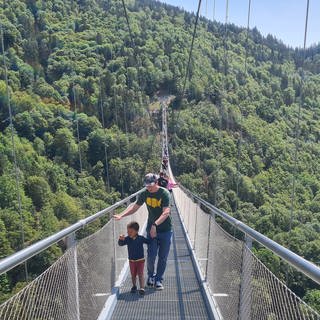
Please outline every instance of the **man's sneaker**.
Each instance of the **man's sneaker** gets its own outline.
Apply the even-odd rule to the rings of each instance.
[[[133,286],[130,291],[132,293],[136,293],[137,289],[137,287],[135,286]]]
[[[143,296],[144,294],[145,296],[145,289],[144,288],[140,288],[139,293],[139,294]]]
[[[152,287],[155,285],[155,281],[154,277],[148,277],[147,284],[147,286]]]
[[[161,282],[162,281],[157,281],[155,286],[157,290],[163,290],[164,288]]]

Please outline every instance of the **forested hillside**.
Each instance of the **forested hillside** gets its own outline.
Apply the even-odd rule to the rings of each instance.
[[[129,1],[128,10],[134,42],[130,37],[120,1],[96,0],[14,0],[5,2],[0,12],[3,28],[14,124],[26,245],[31,243],[91,213],[140,188],[142,175],[147,171],[158,169],[159,146],[157,122],[148,107],[156,94],[170,93],[180,98],[195,18],[194,15],[170,6],[150,1]],[[305,65],[306,72],[303,87],[301,81],[302,51],[288,48],[272,37],[263,38],[256,29],[251,30],[246,45],[246,30],[230,25],[224,44],[224,25],[201,19],[198,28],[186,97],[172,102],[170,120],[171,154],[174,173],[184,185],[233,215],[308,259],[320,263],[320,149],[318,141],[320,137],[320,47],[309,48]],[[20,225],[8,117],[8,107],[3,64],[1,64],[0,97],[0,258],[21,248]],[[301,94],[303,101],[296,188],[296,198],[291,232],[289,228],[291,218],[290,203],[293,167],[295,130]],[[320,291],[299,275],[290,278],[290,287],[315,307],[319,307]],[[1,278],[0,293],[2,300],[23,276],[18,271]],[[39,266],[47,267],[60,252],[57,246],[30,266],[30,277],[39,272]],[[260,249],[258,253],[278,275],[281,268],[279,260]],[[245,68],[246,47],[248,55],[247,74]]]
[[[22,205],[23,226],[26,246],[82,218],[112,204],[126,194],[130,194],[140,189],[144,172],[159,169],[160,144],[157,135],[159,131],[148,111],[149,98],[144,92],[139,90],[138,73],[132,50],[128,47],[126,27],[123,20],[117,20],[122,15],[121,6],[92,1],[9,1],[1,9],[1,21],[4,31],[4,40],[13,114],[13,122],[16,133],[15,140]],[[21,227],[9,122],[9,116],[3,64],[1,63],[0,105],[0,259],[21,248]],[[62,250],[57,245],[33,260],[29,265],[29,277],[31,278],[49,266]],[[18,281],[24,280],[23,267],[0,278],[0,300],[5,300],[8,294]]]

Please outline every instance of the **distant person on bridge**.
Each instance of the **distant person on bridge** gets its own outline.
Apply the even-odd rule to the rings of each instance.
[[[172,189],[178,187],[178,184],[173,181],[169,176],[165,174],[164,177],[168,181],[167,188],[170,193],[172,193]]]
[[[160,172],[159,175],[159,177],[157,183],[160,187],[167,188],[168,186],[168,182],[169,182],[167,178],[165,176],[164,172]]]
[[[161,290],[164,288],[162,282],[164,273],[166,268],[167,260],[170,249],[172,234],[172,222],[170,214],[170,195],[167,189],[157,186],[157,178],[155,174],[150,173],[145,176],[144,183],[146,190],[140,194],[135,204],[127,209],[121,214],[114,215],[115,220],[119,220],[126,216],[133,215],[145,202],[148,210],[147,235],[148,239],[151,239],[151,243],[148,246],[147,264],[148,274],[147,286],[156,286],[156,289]],[[157,268],[155,274],[155,261],[158,254],[158,259]]]
[[[168,167],[168,160],[165,156],[162,161],[162,167],[163,171],[167,171]]]

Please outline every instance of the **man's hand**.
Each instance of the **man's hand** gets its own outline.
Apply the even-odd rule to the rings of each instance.
[[[117,214],[113,215],[113,218],[117,221],[121,220],[122,219],[122,215],[120,214]]]
[[[134,205],[130,205],[126,210],[121,213],[117,214],[114,214],[113,217],[116,221],[118,221],[127,216],[134,214],[140,207],[141,206],[135,203]]]
[[[120,235],[119,238],[119,240],[124,241],[125,240],[125,236],[124,235]]]
[[[155,238],[157,235],[156,227],[153,225],[152,224],[150,231],[150,236],[151,238]]]

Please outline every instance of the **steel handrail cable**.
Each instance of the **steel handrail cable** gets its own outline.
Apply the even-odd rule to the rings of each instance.
[[[134,198],[141,193],[145,189],[143,188],[135,193],[96,213],[88,217],[78,221],[78,222],[58,232],[23,249],[1,260],[0,261],[0,275],[12,269],[16,266],[26,261],[32,257],[43,251],[52,245],[62,240],[73,233],[81,229],[85,226],[100,218],[106,214],[112,212],[120,206],[124,205],[129,201]]]

